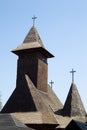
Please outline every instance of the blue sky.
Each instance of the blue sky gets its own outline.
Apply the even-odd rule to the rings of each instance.
[[[56,57],[48,60],[49,65],[48,74],[48,84],[52,79],[54,82],[53,89],[58,96],[60,100],[64,103],[71,84],[71,75],[69,72],[73,68],[77,71],[75,74],[75,82],[76,84],[82,100],[87,111],[87,100],[86,102],[87,96],[86,94],[87,90],[87,0],[42,0],[44,1],[38,0],[2,0],[4,1],[0,1],[0,51],[1,49],[0,58],[0,92],[1,92],[3,105],[7,100],[16,86],[16,82],[17,62],[17,56],[11,53],[11,50],[15,48],[20,44],[22,43],[25,37],[29,30],[32,26],[32,16],[35,15],[38,17],[36,21],[35,25],[44,44],[47,49],[53,54]]]

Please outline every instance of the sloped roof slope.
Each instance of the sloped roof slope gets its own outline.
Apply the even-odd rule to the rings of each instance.
[[[26,79],[24,77],[23,80],[23,84],[22,82],[20,87],[16,87],[12,94],[4,106],[1,111],[3,113],[8,113],[19,112],[23,112],[27,111],[25,112],[37,111],[36,107],[34,102],[30,91],[28,86],[27,85]]]
[[[25,115],[26,115],[24,120],[25,122],[30,123],[26,121],[30,121],[28,119],[28,115],[27,113],[31,112],[29,113],[33,114],[30,116],[33,118],[35,116],[37,117],[37,121],[35,120],[34,119],[32,123],[38,123],[38,121],[39,120],[40,122],[39,123],[52,124],[58,124],[58,120],[55,117],[54,113],[59,107],[59,109],[62,108],[62,104],[61,103],[54,93],[53,91],[52,93],[52,89],[48,86],[48,93],[43,92],[37,89],[32,82],[28,76],[29,75],[25,75],[25,83],[23,87],[23,89],[21,89],[22,85],[20,88],[16,88],[11,96],[4,107],[3,108],[1,112],[4,113],[14,113],[14,114],[15,115],[16,115],[19,120],[22,120],[19,118],[24,118],[24,114]],[[34,114],[35,112],[36,114],[36,115]],[[17,115],[19,114],[20,115],[19,116]],[[16,113],[18,113],[18,114],[15,114]],[[23,116],[21,116],[22,114]]]
[[[0,114],[0,130],[35,130],[31,128],[30,128],[26,126],[15,118],[13,116],[9,114]]]
[[[29,43],[27,44],[35,42],[39,43],[41,47],[45,47],[44,46],[40,37],[34,25],[30,30],[26,37],[25,38],[23,42],[24,43]]]
[[[12,50],[12,52],[18,55],[22,52],[26,51],[27,52],[28,52],[31,51],[29,52],[34,51],[32,52],[38,51],[42,53],[47,57],[49,58],[54,57],[50,52],[46,50],[39,35],[35,27],[33,26],[30,30],[26,37],[25,38],[22,44],[20,45],[16,48]]]
[[[33,26],[29,31],[22,44],[20,45],[15,49],[12,51],[15,51],[27,49],[36,48],[40,47],[44,48],[44,46],[40,37],[35,27]]]

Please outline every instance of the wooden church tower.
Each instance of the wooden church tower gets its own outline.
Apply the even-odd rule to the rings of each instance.
[[[48,66],[47,59],[53,57],[55,57],[47,50],[46,50],[36,29],[34,25],[33,25],[25,38],[22,44],[15,49],[11,51],[18,56],[17,68],[17,72],[16,87],[12,94],[5,105],[4,106],[1,111],[1,113],[9,113],[11,114],[23,123],[32,128],[34,128],[38,130],[42,129],[43,130],[55,129],[55,128],[58,124],[58,122],[54,115],[54,111],[58,111],[57,110],[62,108],[62,104],[58,98],[55,94],[52,89],[48,84]]]
[[[17,87],[20,87],[20,83],[23,81],[23,77],[26,73],[28,75],[36,87],[38,89],[42,91],[47,92],[47,82],[48,76],[47,78],[48,69],[47,58],[49,58],[53,57],[53,55],[45,49],[43,44],[37,31],[35,27],[33,26],[30,30],[25,39],[22,45],[21,45],[12,51],[14,53],[18,55],[19,57],[18,61],[17,78]]]
[[[48,67],[47,58],[55,57],[52,54],[45,49],[40,37],[35,27],[33,26],[32,26],[29,32],[25,38],[22,44],[12,51],[14,53],[17,55],[18,55],[17,72],[17,78],[16,87],[16,91],[15,93],[18,93],[18,89],[20,91],[25,91],[26,89],[25,79],[25,75],[29,76],[29,77],[37,89],[43,92],[46,92],[47,94],[48,82],[47,84],[48,76]],[[18,105],[21,108],[15,107],[13,107],[15,103],[14,104],[11,102],[12,98],[8,101],[6,105],[2,110],[2,112],[6,112],[18,111],[22,110],[22,109],[21,105]],[[35,108],[34,104],[32,105],[28,105],[32,107],[28,109],[35,110]],[[20,99],[20,104],[23,100],[22,98],[18,98]],[[12,96],[13,98],[15,94],[13,93]],[[26,109],[23,108],[23,111],[26,111]],[[16,108],[17,108],[17,110],[13,110]],[[14,99],[16,98],[17,94],[16,95]],[[32,104],[31,102],[30,104]],[[12,107],[12,111],[11,110]]]

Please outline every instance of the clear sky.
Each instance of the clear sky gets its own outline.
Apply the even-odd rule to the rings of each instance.
[[[48,60],[49,65],[48,76],[48,83],[52,80],[54,81],[53,90],[54,90],[61,101],[63,103],[65,102],[67,94],[70,88],[71,82],[71,74],[69,73],[73,67],[76,71],[75,76],[75,82],[76,84],[82,100],[87,111],[87,0],[3,0],[1,1],[0,2],[0,62],[0,90],[2,97],[2,101],[3,105],[7,100],[16,86],[16,82],[17,62],[17,56],[11,53],[11,50],[15,48],[22,43],[25,37],[29,30],[32,26],[32,16],[36,14],[37,18],[35,25],[44,44],[47,50],[48,49],[52,54],[56,57]]]

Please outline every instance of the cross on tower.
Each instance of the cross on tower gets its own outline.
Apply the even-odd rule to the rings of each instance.
[[[51,82],[48,82],[51,84],[51,88],[52,88],[54,83],[51,79]]]
[[[33,27],[35,24],[35,19],[36,19],[38,18],[34,16],[32,17],[33,21]]]
[[[72,84],[74,81],[74,73],[76,72],[73,68],[72,71],[69,72],[72,73]]]

